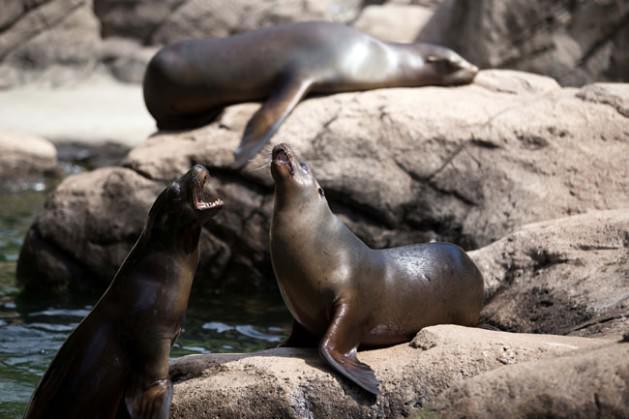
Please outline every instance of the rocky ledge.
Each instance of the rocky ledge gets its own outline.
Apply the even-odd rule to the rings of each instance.
[[[562,417],[626,417],[629,413],[629,344],[618,340],[544,335],[516,334],[449,325],[424,328],[410,344],[402,344],[390,348],[360,352],[359,358],[372,366],[381,382],[382,394],[374,400],[330,371],[314,350],[283,348],[248,354],[193,355],[176,360],[171,366],[171,376],[176,381],[170,418],[312,418],[335,417],[339,418],[388,417]]]
[[[57,171],[57,152],[54,145],[46,139],[36,136],[8,131],[4,131],[0,133],[0,184],[7,184],[10,188],[12,183],[13,184],[22,180],[37,177],[54,173]]]
[[[549,78],[518,71],[482,71],[473,85],[450,88],[437,87],[377,90],[308,99],[299,105],[272,141],[290,143],[310,162],[334,210],[371,246],[385,247],[435,239],[453,241],[471,249],[487,245],[529,223],[598,210],[629,208],[629,165],[625,162],[628,149],[629,84],[592,84],[579,89],[562,87]],[[187,170],[194,161],[207,165],[214,176],[215,185],[227,204],[225,209],[207,228],[203,242],[203,254],[197,279],[215,287],[246,278],[248,286],[267,284],[271,274],[267,250],[268,230],[272,205],[272,183],[268,169],[268,152],[260,155],[242,172],[231,171],[232,152],[238,143],[245,124],[258,105],[245,104],[228,107],[218,121],[195,131],[155,135],[129,153],[122,167],[107,168],[67,178],[51,196],[29,232],[20,258],[19,279],[28,289],[50,290],[95,283],[105,286],[139,234],[150,203],[164,184]]]

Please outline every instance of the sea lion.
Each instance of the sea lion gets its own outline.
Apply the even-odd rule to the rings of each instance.
[[[147,108],[156,121],[159,129],[182,129],[202,126],[215,118],[226,105],[242,102],[264,100],[264,103],[248,122],[239,147],[235,152],[235,165],[240,168],[267,143],[296,105],[307,94],[324,94],[392,87],[410,87],[428,85],[453,85],[471,83],[479,69],[450,49],[428,44],[404,44],[383,42],[348,26],[330,22],[301,22],[271,27],[228,37],[184,40],[162,48],[149,62],[143,82],[144,99]]]
[[[356,359],[357,347],[384,346],[409,341],[422,327],[446,323],[474,326],[478,324],[483,300],[483,278],[473,262],[457,245],[446,243],[429,243],[379,250],[371,249],[358,238],[331,212],[322,189],[306,164],[285,144],[279,144],[272,151],[271,173],[275,182],[274,203],[270,234],[270,247],[272,264],[282,297],[295,320],[292,333],[285,346],[308,346],[317,342],[321,356],[338,372],[370,393],[377,395],[379,385],[372,368]]]
[[[168,418],[173,386],[168,377],[168,358],[171,346],[180,331],[199,257],[198,244],[202,226],[224,205],[220,199],[212,199],[208,181],[209,173],[204,167],[197,165],[161,192],[150,210],[144,230],[114,277],[109,287],[88,315],[65,341],[33,394],[25,419],[48,418],[70,419],[130,417],[135,418]]]

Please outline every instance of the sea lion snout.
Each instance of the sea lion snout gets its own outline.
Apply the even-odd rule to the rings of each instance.
[[[294,154],[289,145],[285,143],[282,143],[275,146],[272,151],[272,156],[271,169],[273,177],[277,180],[286,176],[287,175],[294,176],[295,172],[294,158]]]
[[[208,169],[197,163],[189,172],[193,184],[192,187],[192,203],[194,208],[199,211],[206,211],[211,210],[212,214],[216,212],[223,207],[224,203],[220,198],[216,197],[209,183],[210,175]]]

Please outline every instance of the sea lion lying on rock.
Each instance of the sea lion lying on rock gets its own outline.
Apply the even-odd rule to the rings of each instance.
[[[164,47],[151,59],[146,71],[143,84],[144,98],[147,108],[156,121],[159,129],[187,129],[207,124],[217,116],[225,106],[236,103],[264,100],[262,107],[255,113],[246,126],[239,148],[235,152],[236,166],[241,167],[267,143],[301,99],[308,94],[324,94],[392,87],[409,87],[429,85],[454,85],[471,83],[479,69],[448,48],[423,43],[405,44],[383,42],[348,26],[330,22],[300,22],[269,27],[228,37],[184,40]]]

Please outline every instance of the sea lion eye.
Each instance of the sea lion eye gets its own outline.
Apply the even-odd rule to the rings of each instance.
[[[318,189],[319,196],[320,195],[322,197],[324,197],[325,196],[324,191],[320,186]]]
[[[309,169],[305,162],[300,162],[300,166],[302,170],[306,173],[310,172],[309,171]]]

